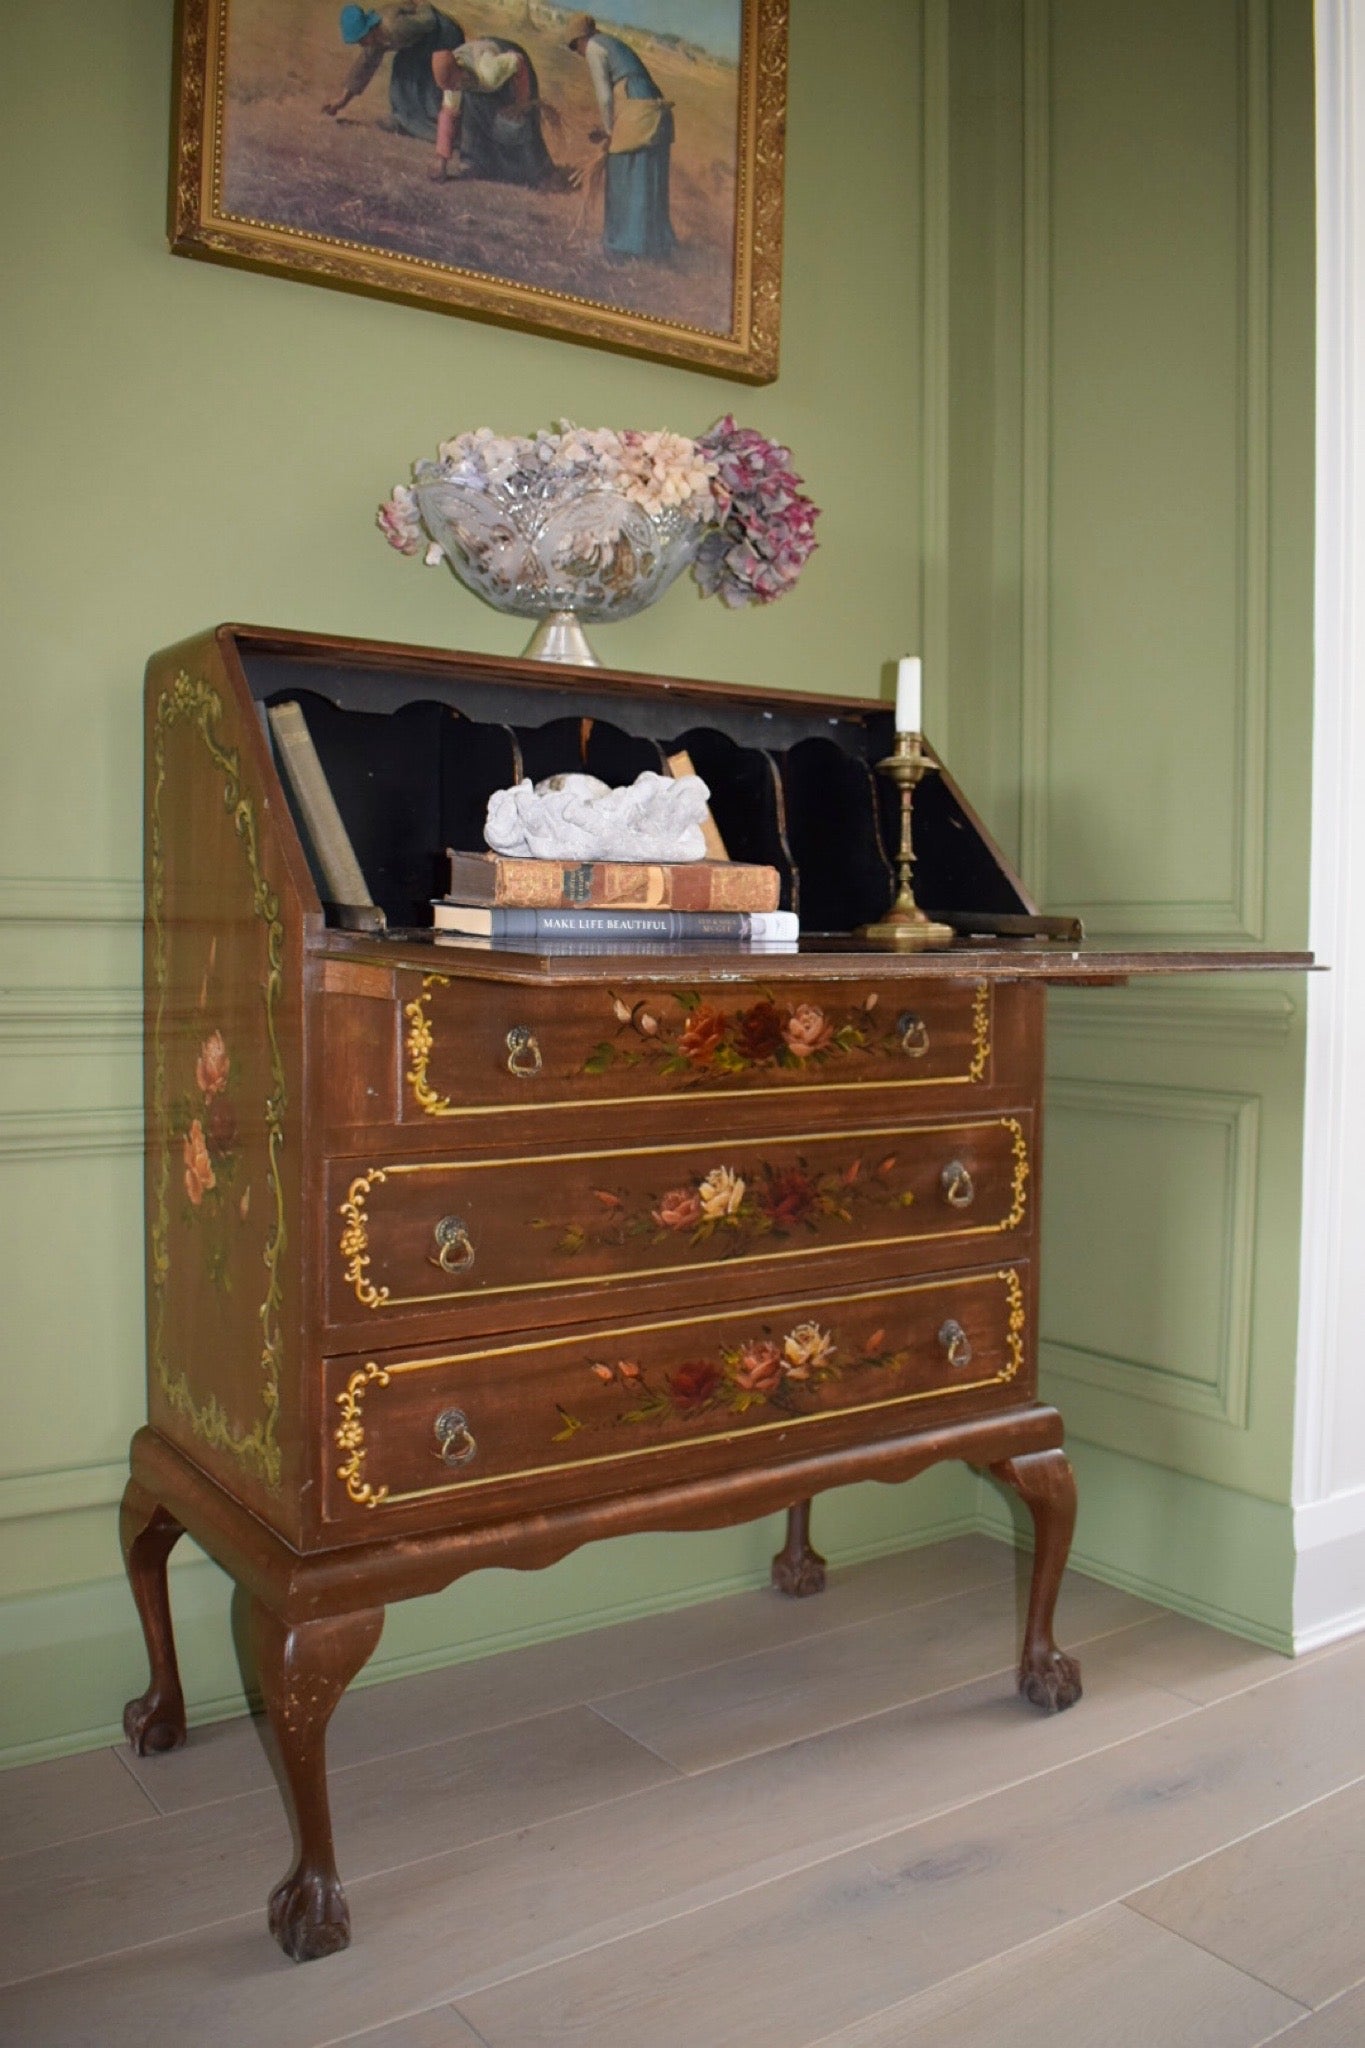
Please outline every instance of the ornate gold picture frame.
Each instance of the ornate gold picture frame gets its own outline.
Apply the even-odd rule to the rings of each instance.
[[[179,0],[169,238],[176,253],[258,268],[765,383],[778,373],[788,0],[617,0],[602,18],[542,0],[394,0],[339,6],[336,0]]]

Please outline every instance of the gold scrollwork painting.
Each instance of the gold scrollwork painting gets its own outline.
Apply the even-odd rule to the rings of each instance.
[[[390,1374],[373,1361],[368,1361],[365,1366],[351,1374],[344,1389],[335,1398],[341,1413],[341,1419],[334,1432],[334,1441],[346,1455],[344,1463],[337,1468],[337,1475],[344,1483],[348,1498],[357,1505],[372,1509],[381,1504],[390,1492],[387,1485],[373,1486],[365,1478],[366,1449],[363,1416],[364,1398],[371,1386],[387,1387]]]
[[[601,20],[550,1],[390,0],[340,7],[329,0],[181,0],[169,236],[174,251],[439,308],[764,383],[778,374],[789,0],[619,0]]]

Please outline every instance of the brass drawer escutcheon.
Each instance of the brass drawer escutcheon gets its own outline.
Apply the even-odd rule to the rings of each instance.
[[[518,1025],[509,1029],[506,1035],[508,1051],[507,1067],[509,1072],[523,1079],[535,1078],[541,1073],[543,1065],[542,1056],[535,1033],[529,1027]]]
[[[949,1364],[956,1370],[964,1369],[971,1364],[973,1354],[972,1345],[961,1323],[954,1319],[949,1319],[942,1324],[937,1334],[938,1342],[947,1354]]]
[[[913,1058],[921,1058],[929,1051],[930,1037],[927,1025],[919,1015],[908,1011],[900,1014],[895,1022],[902,1052]]]
[[[477,1443],[470,1428],[466,1414],[460,1408],[447,1408],[435,1418],[434,1431],[438,1442],[440,1459],[449,1466],[458,1467],[469,1463],[477,1454]]]
[[[475,1249],[463,1219],[453,1215],[442,1218],[433,1228],[438,1251],[431,1263],[438,1265],[443,1272],[453,1275],[467,1271],[475,1261]]]

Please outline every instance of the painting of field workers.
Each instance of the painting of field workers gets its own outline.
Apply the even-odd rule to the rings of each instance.
[[[291,230],[344,252],[370,251],[723,336],[734,325],[744,0],[614,0],[611,15],[572,10],[532,0],[387,0],[387,5],[325,0],[227,0],[221,88],[221,211],[265,230]]]

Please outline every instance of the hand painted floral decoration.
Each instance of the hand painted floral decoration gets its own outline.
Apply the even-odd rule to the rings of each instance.
[[[832,1331],[809,1319],[784,1331],[767,1326],[733,1344],[720,1346],[713,1355],[686,1360],[661,1372],[656,1379],[637,1360],[589,1360],[586,1370],[603,1386],[617,1386],[631,1404],[615,1418],[625,1424],[662,1424],[673,1418],[694,1419],[716,1411],[741,1415],[762,1404],[795,1414],[810,1406],[805,1397],[851,1373],[864,1370],[904,1370],[911,1358],[908,1348],[888,1347],[887,1330],[878,1328],[850,1351],[841,1350]],[[563,1427],[554,1441],[567,1441],[586,1425],[562,1406],[557,1410]]]
[[[667,1008],[646,998],[629,1003],[613,990],[610,995],[618,1036],[600,1042],[584,1060],[583,1072],[596,1074],[622,1064],[657,1063],[660,1075],[696,1081],[774,1067],[806,1072],[851,1055],[920,1055],[926,1047],[921,1020],[911,1012],[874,1016],[879,1001],[876,990],[839,1016],[811,1002],[780,1003],[767,991],[746,1008],[730,1011],[692,991],[677,990]]]
[[[249,1205],[249,1189],[236,1200],[230,1200],[237,1167],[237,1121],[231,1098],[233,1066],[222,1031],[215,1028],[201,1041],[194,1066],[193,1091],[185,1090],[175,1105],[173,1132],[181,1138],[184,1192],[191,1211],[224,1220],[230,1207],[244,1223]],[[230,1263],[221,1233],[212,1231],[206,1243],[209,1275],[216,1285],[228,1287]]]
[[[550,478],[615,492],[651,516],[674,510],[703,530],[693,572],[704,595],[716,595],[731,609],[772,602],[793,587],[815,546],[814,528],[819,509],[802,493],[789,450],[725,416],[698,440],[664,430],[581,429],[568,422],[530,437],[498,435],[484,426],[438,445],[438,461],[413,465],[417,482],[443,478],[490,497],[530,489]],[[434,567],[444,559],[443,550],[424,523],[413,486],[399,484],[378,509],[377,522],[391,546]],[[491,572],[498,542],[496,522],[491,522],[480,567]]]
[[[718,1164],[661,1193],[637,1197],[605,1188],[592,1188],[600,1213],[587,1222],[536,1219],[532,1228],[560,1230],[556,1251],[569,1257],[590,1249],[619,1248],[640,1240],[686,1253],[709,1247],[704,1256],[720,1259],[749,1250],[756,1240],[802,1233],[817,1236],[853,1223],[858,1209],[909,1210],[915,1193],[896,1176],[897,1156],[894,1152],[868,1161],[858,1155],[820,1174],[803,1158]]]

